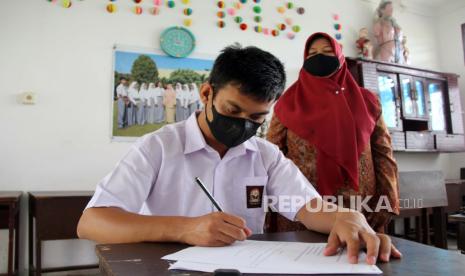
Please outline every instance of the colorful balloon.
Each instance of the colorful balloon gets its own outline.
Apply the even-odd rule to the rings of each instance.
[[[142,14],[143,10],[142,7],[138,6],[134,6],[136,7],[133,7],[133,12],[138,15]]]
[[[192,19],[188,18],[183,20],[183,24],[187,27],[190,27],[192,24]]]
[[[301,28],[299,25],[294,25],[292,28],[292,30],[296,33],[300,32]]]
[[[160,11],[161,10],[157,7],[152,7],[152,9],[151,7],[149,11],[150,13],[150,14],[154,15],[158,15]]]
[[[236,12],[237,11],[233,8],[229,8],[228,10],[227,8],[227,12],[230,16],[234,16]]]
[[[183,11],[184,15],[189,16],[192,14],[193,10],[190,8],[185,8]]]
[[[69,0],[62,0],[62,7],[66,8],[70,8],[72,6],[72,2]]]
[[[111,3],[106,6],[106,9],[109,13],[113,13],[117,11],[117,6],[115,4]]]
[[[175,6],[175,1],[171,0],[167,2],[167,6],[170,8],[174,8]]]
[[[220,18],[224,18],[225,17],[225,13],[223,11],[219,11],[218,13],[217,11],[217,16]]]
[[[236,23],[242,23],[243,19],[242,17],[238,16],[237,15],[234,19]]]

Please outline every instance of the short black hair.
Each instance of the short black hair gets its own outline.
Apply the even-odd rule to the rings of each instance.
[[[209,82],[213,87],[215,92],[229,84],[237,86],[240,92],[253,98],[258,101],[267,102],[278,99],[285,87],[286,76],[285,75],[284,67],[280,60],[270,53],[253,46],[243,47],[237,43],[223,49],[220,54],[216,59],[209,77]]]
[[[126,77],[122,77],[121,76],[120,81],[125,80],[127,81],[128,79]]]

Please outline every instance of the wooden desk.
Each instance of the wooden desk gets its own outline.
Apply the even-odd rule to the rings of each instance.
[[[29,273],[39,275],[43,272],[61,271],[92,268],[96,268],[97,265],[74,266],[64,267],[42,268],[42,261],[41,257],[42,241],[51,240],[78,239],[76,231],[77,225],[83,211],[93,194],[93,191],[44,191],[42,192],[29,192]],[[34,249],[36,253],[34,267]],[[34,248],[34,234],[36,243]]]
[[[100,270],[103,275],[136,275],[140,276],[149,275],[183,275],[174,271],[168,271],[168,262],[160,259],[163,256],[188,247],[186,245],[173,243],[138,243],[136,244],[128,244],[96,245],[96,253],[99,259]],[[404,256],[403,260],[394,260],[389,263],[379,263],[378,265],[385,275],[463,275],[465,264],[465,257],[455,252],[445,250],[397,238],[393,238],[394,243]],[[258,240],[293,241],[308,242],[326,242],[328,236],[309,231],[302,231],[300,232],[292,232],[272,233],[252,236],[251,239]],[[190,272],[186,275],[212,275],[208,273]]]
[[[18,271],[19,231],[19,221],[20,199],[23,192],[17,191],[7,191],[9,192],[0,191],[0,229],[9,229],[8,250],[8,261],[7,259],[8,266],[7,271],[7,275],[12,275]],[[12,256],[14,251],[14,257]]]
[[[449,215],[449,220],[452,221],[458,222],[459,226],[458,224],[457,243],[458,249],[462,251],[460,252],[463,254],[465,254],[465,215],[463,214],[456,214],[454,215]]]

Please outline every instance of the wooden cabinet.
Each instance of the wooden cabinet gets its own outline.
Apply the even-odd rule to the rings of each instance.
[[[425,91],[425,79],[419,78],[408,75],[398,74],[401,94],[402,108],[402,115],[403,119],[417,120],[426,121],[429,119],[428,108],[427,101],[428,103],[427,94]]]
[[[448,152],[465,151],[465,141],[462,109],[458,84],[458,76],[454,74],[438,72],[400,65],[369,60],[347,58],[350,71],[361,85],[378,94],[383,110],[383,118],[391,133],[393,147],[395,151],[402,151],[429,152],[433,151]]]

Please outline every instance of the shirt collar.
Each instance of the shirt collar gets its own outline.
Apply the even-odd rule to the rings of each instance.
[[[196,113],[192,113],[185,123],[185,141],[184,154],[188,154],[202,149],[212,149],[208,145],[202,133],[198,124]],[[229,150],[234,152],[238,155],[243,154],[248,150],[253,151],[258,151],[257,145],[253,136],[252,138],[241,144]]]

